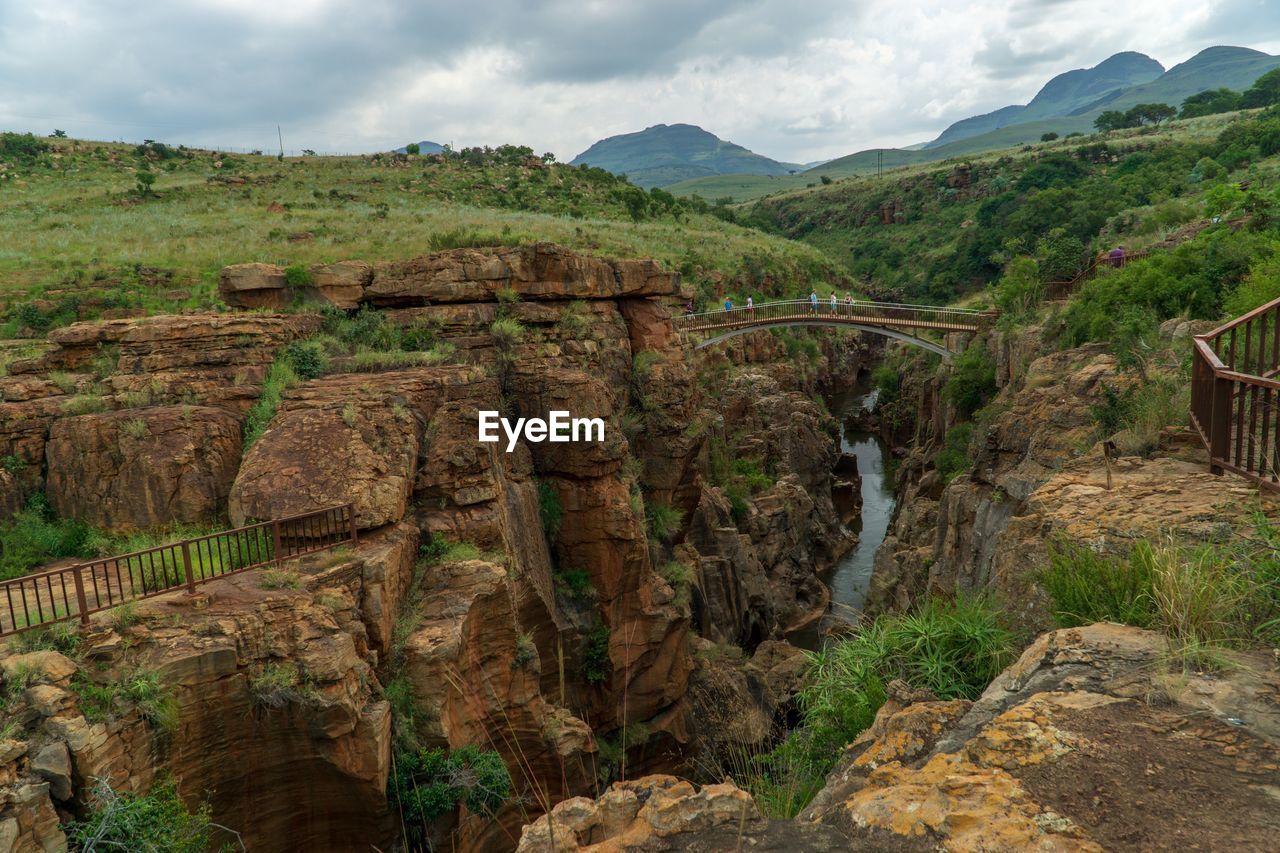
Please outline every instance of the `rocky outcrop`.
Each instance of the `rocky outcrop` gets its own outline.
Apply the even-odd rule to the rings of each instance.
[[[697,788],[674,777],[657,775],[615,784],[596,800],[580,797],[567,800],[532,824],[525,827],[517,849],[523,853],[558,853],[562,851],[661,851],[739,849],[747,843],[752,850],[775,851],[842,848],[845,840],[840,834],[822,826],[806,826],[764,819],[750,796],[729,782]]]
[[[52,424],[46,448],[47,487],[52,505],[61,516],[80,519],[92,525],[111,530],[145,529],[176,524],[210,524],[223,515],[225,502],[240,462],[240,419],[225,410],[194,406],[167,406],[64,418]]]
[[[235,308],[281,310],[288,309],[296,302],[321,302],[345,309],[357,307],[372,277],[372,266],[360,261],[343,261],[331,264],[317,264],[308,268],[305,275],[290,282],[285,270],[278,266],[261,263],[236,264],[225,267],[219,273],[218,294],[226,304]]]
[[[839,827],[856,841],[876,832],[895,839],[903,850],[1053,850],[1178,849],[1205,844],[1215,849],[1261,849],[1280,828],[1270,791],[1280,780],[1280,714],[1266,698],[1280,690],[1280,674],[1260,658],[1242,664],[1244,668],[1215,674],[1163,675],[1158,663],[1167,653],[1163,637],[1138,629],[1103,624],[1042,635],[971,705],[919,697],[905,706],[891,701],[880,713],[874,729],[856,742],[802,820]]]

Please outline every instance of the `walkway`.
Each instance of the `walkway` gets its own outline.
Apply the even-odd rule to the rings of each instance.
[[[841,301],[834,307],[828,302],[819,302],[815,309],[809,300],[789,300],[759,304],[752,308],[740,307],[683,316],[674,321],[675,329],[685,338],[701,338],[694,347],[700,349],[741,334],[770,328],[791,326],[840,327],[886,336],[925,348],[948,359],[955,351],[947,345],[947,336],[957,333],[971,335],[991,326],[997,317],[997,312],[955,308],[861,301],[849,303]],[[941,342],[919,333],[934,333],[942,338]]]

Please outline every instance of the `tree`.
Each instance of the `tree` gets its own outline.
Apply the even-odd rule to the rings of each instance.
[[[50,137],[55,138],[67,138],[67,135],[65,131],[60,129],[55,129],[50,135]]]
[[[1042,142],[1048,142],[1053,141],[1059,138],[1059,134],[1055,132],[1050,131],[1045,133],[1041,135],[1040,140]]]
[[[1164,121],[1174,118],[1177,114],[1177,110],[1173,107],[1162,103],[1147,103],[1135,105],[1124,114],[1130,128],[1146,125],[1158,125]]]
[[[1207,90],[1187,97],[1182,103],[1179,118],[1186,119],[1239,110],[1242,94],[1226,88],[1220,88],[1215,90]]]
[[[1271,106],[1280,103],[1280,69],[1275,69],[1259,77],[1250,88],[1242,94],[1240,107],[1247,109]]]
[[[1094,125],[1097,130],[1103,133],[1134,126],[1129,124],[1129,120],[1125,113],[1115,110],[1108,110],[1100,114],[1094,121]]]
[[[416,143],[410,143],[405,146],[405,153],[412,155],[416,155],[420,153],[420,144]]]
[[[152,194],[152,187],[156,180],[156,174],[152,172],[145,166],[137,171],[135,175],[136,185],[135,189],[136,193],[139,197],[145,197]]]

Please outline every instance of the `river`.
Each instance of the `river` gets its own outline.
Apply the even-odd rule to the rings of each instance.
[[[859,430],[849,422],[875,407],[877,393],[864,376],[853,389],[834,396],[830,402],[830,409],[841,422],[841,446],[844,452],[856,457],[861,480],[862,514],[849,525],[859,536],[859,542],[837,564],[827,580],[832,596],[832,610],[834,614],[852,621],[861,611],[871,578],[875,554],[886,535],[895,506],[893,483],[886,475],[886,463],[890,457],[888,448],[877,434]]]

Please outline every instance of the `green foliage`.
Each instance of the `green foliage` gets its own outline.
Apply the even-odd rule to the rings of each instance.
[[[297,290],[309,287],[313,284],[312,278],[309,271],[304,265],[298,264],[294,264],[285,268],[284,272],[287,286],[291,289]]]
[[[79,656],[83,639],[75,622],[65,621],[50,624],[15,635],[8,641],[9,648],[18,654],[41,650],[57,651],[73,659]]]
[[[525,333],[525,328],[517,319],[508,317],[495,320],[490,327],[490,332],[499,351],[503,353],[510,354],[516,345],[520,343]]]
[[[1044,296],[1044,288],[1039,266],[1034,259],[1027,257],[1017,257],[1008,264],[1002,277],[996,286],[995,301],[1001,313],[1001,323],[1014,324],[1025,322],[1034,317]]]
[[[1040,138],[1040,142],[1048,142],[1053,141],[1059,138],[1059,134],[1055,132],[1050,131],[1042,134]]]
[[[0,132],[0,161],[27,166],[35,164],[39,158],[49,150],[49,144],[29,133],[22,134],[11,132]]]
[[[1251,264],[1248,272],[1234,290],[1229,293],[1224,300],[1222,315],[1231,318],[1241,316],[1263,305],[1280,298],[1280,252],[1267,257],[1258,258]]]
[[[1182,103],[1178,118],[1184,119],[1193,118],[1209,115],[1234,111],[1240,108],[1242,94],[1226,88],[1219,88],[1215,90],[1208,90],[1186,97]]]
[[[849,639],[837,641],[810,655],[805,684],[798,697],[803,714],[803,726],[792,735],[790,749],[798,749],[824,772],[836,761],[843,747],[870,725],[885,699],[884,684],[898,678],[917,688],[927,688],[943,699],[962,698],[975,699],[1012,659],[1015,638],[1001,622],[997,609],[987,599],[963,599],[954,601],[928,600],[911,614],[880,616]]]
[[[299,378],[288,360],[282,356],[273,363],[264,381],[260,397],[250,409],[246,417],[243,429],[243,447],[246,452],[266,430],[279,407],[285,391],[299,383]]]
[[[78,674],[73,678],[72,688],[77,695],[81,712],[92,722],[102,722],[117,718],[129,708],[133,708],[159,732],[170,735],[177,727],[179,710],[177,703],[169,689],[162,681],[158,672],[139,668],[125,673],[118,680],[99,683]]]
[[[1189,406],[1189,393],[1183,381],[1156,375],[1119,393],[1109,386],[1103,386],[1101,401],[1089,408],[1099,428],[1098,434],[1101,439],[1114,439],[1122,455],[1148,455],[1158,447],[1161,434],[1164,428],[1184,423]]]
[[[572,600],[584,601],[594,597],[595,591],[589,572],[579,569],[556,570],[554,577],[558,589],[562,590],[565,595]]]
[[[68,841],[72,849],[86,851],[126,850],[141,853],[205,853],[212,847],[215,827],[212,822],[210,806],[206,803],[193,813],[188,811],[172,779],[164,776],[155,783],[147,794],[117,794],[103,778],[96,781],[90,799],[92,809],[83,821],[73,821],[66,826]]]
[[[278,709],[292,703],[305,703],[315,697],[314,689],[296,664],[289,662],[267,664],[249,680],[249,690],[251,698],[258,707],[269,709]]]
[[[419,546],[419,558],[429,565],[440,562],[448,552],[450,544],[443,534],[437,531]]]
[[[294,341],[285,346],[280,353],[280,357],[292,368],[293,372],[298,379],[305,380],[313,379],[322,375],[327,371],[329,364],[329,357],[322,344],[317,341]]]
[[[995,363],[982,340],[975,340],[962,352],[953,359],[951,373],[944,387],[944,396],[955,408],[959,417],[969,417],[986,403],[996,393]]]
[[[969,448],[972,439],[973,427],[971,423],[963,423],[953,426],[946,434],[943,445],[935,458],[935,467],[944,483],[949,482],[961,473],[969,468],[971,463]]]
[[[140,198],[144,198],[152,194],[152,188],[157,178],[156,174],[152,172],[144,166],[135,173],[135,194]]]
[[[587,636],[583,644],[581,674],[583,679],[590,684],[600,684],[606,682],[612,673],[613,668],[609,653],[610,631],[607,625],[599,624]]]
[[[1250,88],[1243,93],[1240,100],[1240,108],[1249,109],[1272,106],[1280,103],[1280,69],[1275,69],[1259,77]]]
[[[559,494],[552,483],[543,479],[538,479],[537,485],[539,512],[543,529],[550,543],[554,543],[559,534],[563,518],[563,509]]]
[[[1149,543],[1141,542],[1124,558],[1099,553],[1086,545],[1059,540],[1051,544],[1048,568],[1038,573],[1037,580],[1051,600],[1051,615],[1059,627],[1075,627],[1101,621],[1111,621],[1146,628],[1154,624],[1156,609],[1152,589],[1154,570],[1154,556]]]
[[[405,145],[405,153],[411,155],[418,155],[421,149],[419,143],[412,142]]]
[[[678,509],[667,504],[654,501],[646,504],[649,534],[655,539],[661,542],[667,542],[678,532],[680,524],[683,518],[683,512]]]
[[[669,561],[660,568],[660,574],[676,593],[676,601],[681,604],[687,603],[689,588],[693,581],[694,577],[692,569],[684,563],[677,561]]]
[[[59,559],[70,557],[87,558],[93,556],[91,545],[91,528],[75,519],[55,519],[42,494],[29,501],[28,507],[9,520],[0,524],[0,579],[11,579],[25,574],[30,570]]]
[[[880,364],[872,371],[871,380],[872,386],[877,393],[877,405],[887,405],[892,403],[898,398],[900,383],[900,377],[898,371],[888,364]]]
[[[405,827],[415,841],[422,842],[429,837],[432,825],[463,803],[472,814],[492,816],[511,796],[512,783],[507,767],[498,753],[467,745],[449,752],[442,749],[421,749],[416,752],[402,751],[395,754],[390,790],[391,798],[396,804]]]

